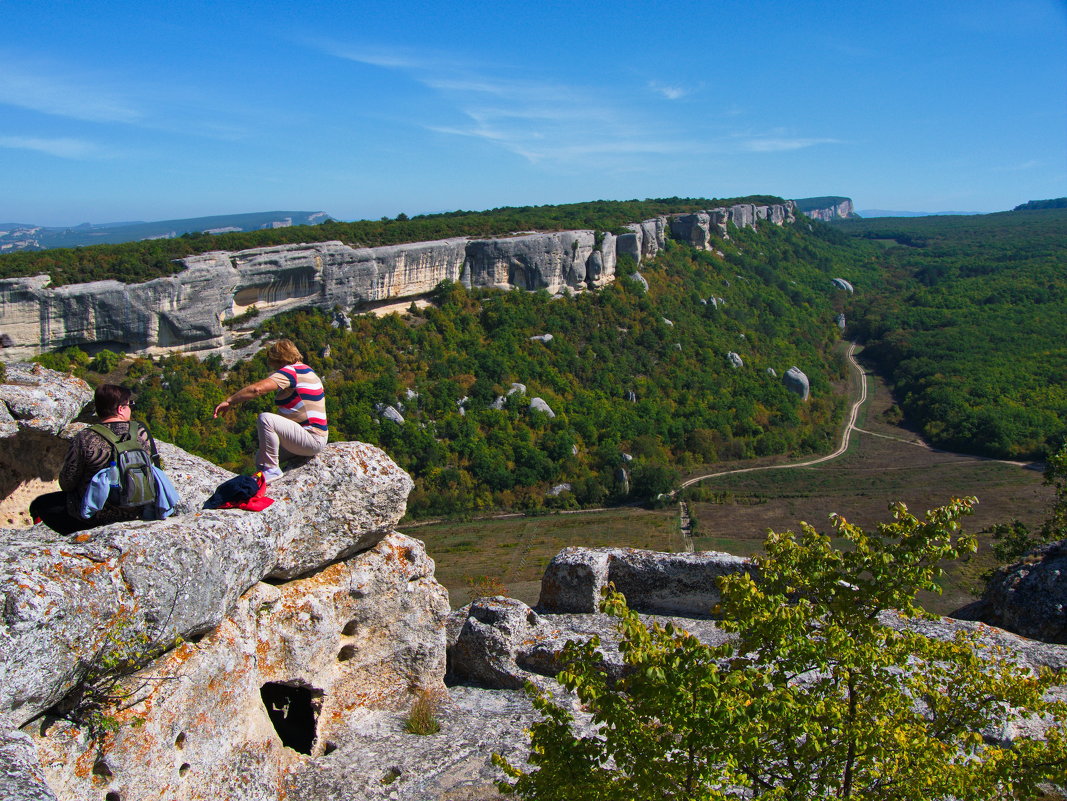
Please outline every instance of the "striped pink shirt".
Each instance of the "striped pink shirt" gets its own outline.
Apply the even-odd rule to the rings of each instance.
[[[298,362],[281,368],[268,376],[278,387],[275,399],[279,414],[301,425],[307,430],[325,438],[328,434],[328,430],[324,389],[320,379],[314,371],[304,363]]]

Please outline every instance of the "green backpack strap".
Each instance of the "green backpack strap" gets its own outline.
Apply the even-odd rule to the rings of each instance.
[[[95,423],[87,427],[102,437],[109,442],[114,450],[120,441],[119,437],[106,425],[99,423]]]
[[[137,421],[129,421],[130,428],[127,436],[124,440],[105,424],[99,423],[91,424],[88,428],[101,436],[111,445],[113,453],[117,458],[118,451],[128,449],[121,446],[127,443],[135,443],[135,447],[139,449],[144,449],[140,441],[139,434],[142,427]]]

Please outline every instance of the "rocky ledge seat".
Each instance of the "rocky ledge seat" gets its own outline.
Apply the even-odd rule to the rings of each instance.
[[[331,443],[319,456],[270,485],[269,494],[276,502],[260,513],[232,510],[195,511],[216,485],[232,474],[169,445],[159,445],[169,472],[183,498],[186,512],[164,521],[117,523],[65,538],[42,526],[0,532],[0,590],[4,613],[0,626],[0,660],[5,672],[0,686],[0,724],[18,727],[54,704],[69,688],[81,664],[100,649],[110,621],[119,616],[158,641],[198,637],[218,625],[244,592],[262,579],[289,580],[373,546],[389,532],[403,515],[412,480],[379,449],[363,443]]]
[[[246,785],[249,799],[282,786],[282,775],[300,755],[327,750],[330,733],[355,710],[404,707],[415,692],[443,690],[447,593],[436,581],[423,545],[392,530],[404,514],[412,480],[379,448],[360,442],[330,443],[319,455],[271,484],[267,493],[276,501],[262,512],[202,509],[202,503],[231,473],[171,445],[158,442],[168,473],[182,498],[177,515],[166,520],[117,523],[64,537],[40,525],[0,531],[0,798],[172,798],[168,774],[182,781],[181,797],[246,797],[234,788]],[[83,424],[70,422],[92,396],[86,382],[33,365],[8,365],[8,383],[0,386],[0,455],[7,489],[29,479],[54,479],[68,440]],[[153,663],[137,697],[117,711],[119,731],[90,744],[83,729],[52,714],[108,653],[140,642],[169,651]],[[244,764],[249,771],[216,770]],[[81,769],[91,751],[97,762]]]

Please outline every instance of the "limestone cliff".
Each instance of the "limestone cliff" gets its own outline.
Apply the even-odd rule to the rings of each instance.
[[[706,248],[711,225],[718,235],[725,235],[727,223],[750,228],[764,221],[780,224],[794,220],[792,203],[764,207],[745,204],[684,216],[700,219],[689,224],[661,217],[628,226],[631,232],[618,235],[587,230],[526,234],[486,241],[458,238],[373,248],[352,247],[339,242],[288,245],[235,252],[218,251],[187,257],[176,275],[129,286],[113,280],[49,288],[47,276],[0,280],[0,331],[15,343],[4,355],[19,360],[62,346],[87,345],[128,352],[195,351],[223,348],[241,335],[240,329],[224,324],[254,307],[259,313],[255,321],[300,307],[348,310],[425,295],[443,280],[460,281],[469,287],[544,289],[551,293],[598,288],[614,280],[617,260],[624,256],[636,263],[656,256],[667,233]]]
[[[843,197],[821,197],[817,198],[796,199],[796,209],[811,218],[823,221],[828,221],[836,219],[844,219],[856,216],[851,198]]]

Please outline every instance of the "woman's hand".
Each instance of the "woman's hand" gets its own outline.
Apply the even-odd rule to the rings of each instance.
[[[227,400],[218,404],[215,408],[213,417],[218,418],[221,412],[222,414],[229,409],[231,405],[229,401]]]

